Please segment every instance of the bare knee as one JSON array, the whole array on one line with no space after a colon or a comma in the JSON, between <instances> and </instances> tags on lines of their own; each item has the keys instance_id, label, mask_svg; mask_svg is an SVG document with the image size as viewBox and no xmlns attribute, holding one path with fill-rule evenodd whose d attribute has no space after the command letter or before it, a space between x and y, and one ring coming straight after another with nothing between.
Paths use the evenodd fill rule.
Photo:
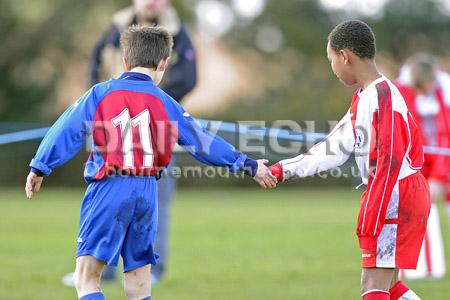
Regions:
<instances>
[{"instance_id":1,"label":"bare knee","mask_svg":"<svg viewBox=\"0 0 450 300\"><path fill-rule=\"evenodd\" d=\"M93 287L96 289L100 290L100 279L101 273L99 272L89 272L85 270L81 270L74 272L74 285L77 290L84 290L89 289Z\"/></svg>"},{"instance_id":2,"label":"bare knee","mask_svg":"<svg viewBox=\"0 0 450 300\"><path fill-rule=\"evenodd\" d=\"M390 287L391 287L394 280L394 276L395 270L393 269L371 268L363 268L361 279L361 292L364 293L371 290L378 290L389 291Z\"/></svg>"},{"instance_id":3,"label":"bare knee","mask_svg":"<svg viewBox=\"0 0 450 300\"><path fill-rule=\"evenodd\" d=\"M91 256L82 256L77 258L76 269L74 273L74 284L78 294L85 294L98 291L101 291L100 284L101 274L105 263L99 261Z\"/></svg>"},{"instance_id":4,"label":"bare knee","mask_svg":"<svg viewBox=\"0 0 450 300\"><path fill-rule=\"evenodd\" d=\"M128 300L138 300L143 299L151 295L150 269L150 266L146 266L141 268L124 273L124 287L126 296Z\"/></svg>"}]
</instances>

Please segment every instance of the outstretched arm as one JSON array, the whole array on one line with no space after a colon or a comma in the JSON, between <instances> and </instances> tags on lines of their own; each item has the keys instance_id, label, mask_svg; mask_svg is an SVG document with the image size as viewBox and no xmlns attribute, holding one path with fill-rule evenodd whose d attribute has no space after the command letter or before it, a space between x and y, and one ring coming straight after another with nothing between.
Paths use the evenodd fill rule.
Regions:
<instances>
[{"instance_id":1,"label":"outstretched arm","mask_svg":"<svg viewBox=\"0 0 450 300\"><path fill-rule=\"evenodd\" d=\"M276 179L265 165L268 161L264 160L257 161L238 151L230 144L221 138L204 129L174 100L167 96L166 101L166 107L170 116L171 121L176 124L178 132L178 143L197 160L208 165L224 167L233 172L243 171L246 175L250 176L264 188L272 188L276 186Z\"/></svg>"},{"instance_id":2,"label":"outstretched arm","mask_svg":"<svg viewBox=\"0 0 450 300\"><path fill-rule=\"evenodd\" d=\"M347 161L354 149L355 140L349 111L340 121L323 141L315 145L307 152L291 159L283 160L271 166L270 168L272 172L277 178L278 182L294 178L301 178L314 175L314 174L328 170L341 165Z\"/></svg>"}]
</instances>

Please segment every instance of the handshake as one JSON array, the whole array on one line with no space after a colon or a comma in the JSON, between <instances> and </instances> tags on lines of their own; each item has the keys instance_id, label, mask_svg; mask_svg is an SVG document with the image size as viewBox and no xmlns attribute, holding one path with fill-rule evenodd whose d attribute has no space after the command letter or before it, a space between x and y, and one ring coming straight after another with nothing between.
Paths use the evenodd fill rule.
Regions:
<instances>
[{"instance_id":1,"label":"handshake","mask_svg":"<svg viewBox=\"0 0 450 300\"><path fill-rule=\"evenodd\" d=\"M258 166L257 171L253 179L264 189L271 189L276 187L278 182L283 182L284 178L282 167L280 163L277 163L269 167L267 166L268 160L264 159L257 160Z\"/></svg>"}]
</instances>

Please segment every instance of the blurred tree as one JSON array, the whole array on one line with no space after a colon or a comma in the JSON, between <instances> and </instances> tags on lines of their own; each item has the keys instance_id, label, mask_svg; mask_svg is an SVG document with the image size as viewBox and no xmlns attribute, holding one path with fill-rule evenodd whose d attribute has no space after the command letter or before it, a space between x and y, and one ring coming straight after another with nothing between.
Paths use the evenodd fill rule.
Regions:
<instances>
[{"instance_id":1,"label":"blurred tree","mask_svg":"<svg viewBox=\"0 0 450 300\"><path fill-rule=\"evenodd\" d=\"M235 47L244 45L250 48L255 48L254 43L258 29L265 24L273 24L279 28L283 34L285 43L283 48L278 52L271 54L260 53L263 57L262 64L280 66L276 68L263 68L272 82L268 86L265 96L261 99L253 99L243 98L238 105L231 108L222 114L224 119L246 119L251 118L269 121L280 119L287 119L300 121L311 120L319 121L317 130L328 130L326 120L336 119L348 106L348 101L342 101L349 98L351 91L335 87L339 84L332 74L326 56L326 47L328 31L334 26L330 17L315 0L291 1L269 1L265 12L252 24L229 35L230 42ZM251 108L258 104L258 109ZM250 117L248 112L253 113Z\"/></svg>"},{"instance_id":2,"label":"blurred tree","mask_svg":"<svg viewBox=\"0 0 450 300\"><path fill-rule=\"evenodd\" d=\"M131 0L90 1L86 0L73 1L69 0L44 0L38 1L17 0L13 1L0 1L0 39L2 43L0 50L0 121L47 121L55 116L57 112L52 109L48 110L56 100L56 87L61 83L63 71L70 66L69 61L75 58L86 63L93 45L110 23L111 17L115 11L131 4ZM181 0L173 0L174 4L181 8L180 13L186 18L190 17L188 9L181 5Z\"/></svg>"},{"instance_id":3,"label":"blurred tree","mask_svg":"<svg viewBox=\"0 0 450 300\"><path fill-rule=\"evenodd\" d=\"M90 26L95 27L98 22L105 19L105 13L109 16L115 8L124 6L129 1L123 0L117 0L100 3L86 0L71 1L67 0L59 0L33 1L17 0L17 1L0 1L0 38L3 42L0 51L0 120L19 121L41 121L53 116L53 112L47 113L45 103L51 103L55 101L55 88L59 80L59 76L66 65L69 57L82 48L89 48L84 45L80 46L78 37L81 31L86 37L91 30Z\"/></svg>"},{"instance_id":4,"label":"blurred tree","mask_svg":"<svg viewBox=\"0 0 450 300\"><path fill-rule=\"evenodd\" d=\"M109 24L111 16L117 9L131 4L130 0L91 1L49 0L35 1L17 0L0 2L0 38L3 42L0 51L0 119L15 121L26 120L44 121L55 116L56 111L48 110L48 105L55 101L55 87L60 83L62 71L68 68L69 59L82 59L86 62L92 45ZM264 102L257 111L252 109L252 118L273 119L279 118L327 120L346 109L351 89L342 88L330 71L325 56L326 39L330 29L339 21L353 17L345 11L325 11L318 0L291 0L275 1L269 1L263 14L251 22L242 22L225 39L236 51L252 49L259 54L273 83L269 84L263 99L244 99L242 106L253 106L255 101ZM362 18L373 27L377 36L380 53L389 58L388 62L398 64L415 51L430 51L439 55L448 56L450 51L450 19L438 4L440 0L397 0L388 2L380 16ZM267 25L278 28L283 35L284 47L279 51L271 54L263 53L255 47L255 38L261 28ZM189 5L180 0L173 0L183 18L191 20L194 13L196 1L192 0ZM232 108L218 116L230 119L249 118L248 113L240 115L244 110Z\"/></svg>"},{"instance_id":5,"label":"blurred tree","mask_svg":"<svg viewBox=\"0 0 450 300\"><path fill-rule=\"evenodd\" d=\"M326 121L339 118L348 107L353 88L344 88L332 73L325 55L325 50L328 34L335 24L346 19L359 18L370 24L376 33L381 65L384 72L395 73L405 58L417 51L426 51L446 57L450 56L450 17L439 5L439 0L402 0L388 1L382 13L373 17L350 15L348 11L325 11L318 0L286 0L282 1L268 1L266 11L251 24L245 24L236 28L227 38L230 44L239 50L241 46L261 53L263 64L279 66L278 70L266 69L272 83L268 85L265 95L260 99L242 98L240 103L221 113L219 118L231 119L246 119L250 118L268 120L280 119L305 120L319 120L317 130L327 130ZM284 36L285 46L278 52L271 54L264 53L255 46L255 37L260 27L267 24L272 24L280 29Z\"/></svg>"},{"instance_id":6,"label":"blurred tree","mask_svg":"<svg viewBox=\"0 0 450 300\"><path fill-rule=\"evenodd\" d=\"M426 51L438 55L450 56L450 18L447 12L444 11L437 0L396 0L389 2L385 8L382 18L368 21L377 34L378 48L383 51L389 53L398 61L402 61L412 54L418 51Z\"/></svg>"}]
</instances>

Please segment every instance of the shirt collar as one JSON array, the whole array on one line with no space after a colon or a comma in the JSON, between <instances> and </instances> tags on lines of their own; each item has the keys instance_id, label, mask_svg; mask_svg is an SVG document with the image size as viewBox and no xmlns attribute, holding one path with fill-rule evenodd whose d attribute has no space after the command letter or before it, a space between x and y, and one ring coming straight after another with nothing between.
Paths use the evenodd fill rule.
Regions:
<instances>
[{"instance_id":1,"label":"shirt collar","mask_svg":"<svg viewBox=\"0 0 450 300\"><path fill-rule=\"evenodd\" d=\"M379 74L382 75L376 79L369 84L364 91L361 87L358 91L358 96L361 96L365 94L367 90L373 86L387 79L386 78L383 74Z\"/></svg>"},{"instance_id":2,"label":"shirt collar","mask_svg":"<svg viewBox=\"0 0 450 300\"><path fill-rule=\"evenodd\" d=\"M151 81L152 83L152 78L149 76L145 74L136 72L125 72L117 79L126 80L145 81Z\"/></svg>"}]
</instances>

